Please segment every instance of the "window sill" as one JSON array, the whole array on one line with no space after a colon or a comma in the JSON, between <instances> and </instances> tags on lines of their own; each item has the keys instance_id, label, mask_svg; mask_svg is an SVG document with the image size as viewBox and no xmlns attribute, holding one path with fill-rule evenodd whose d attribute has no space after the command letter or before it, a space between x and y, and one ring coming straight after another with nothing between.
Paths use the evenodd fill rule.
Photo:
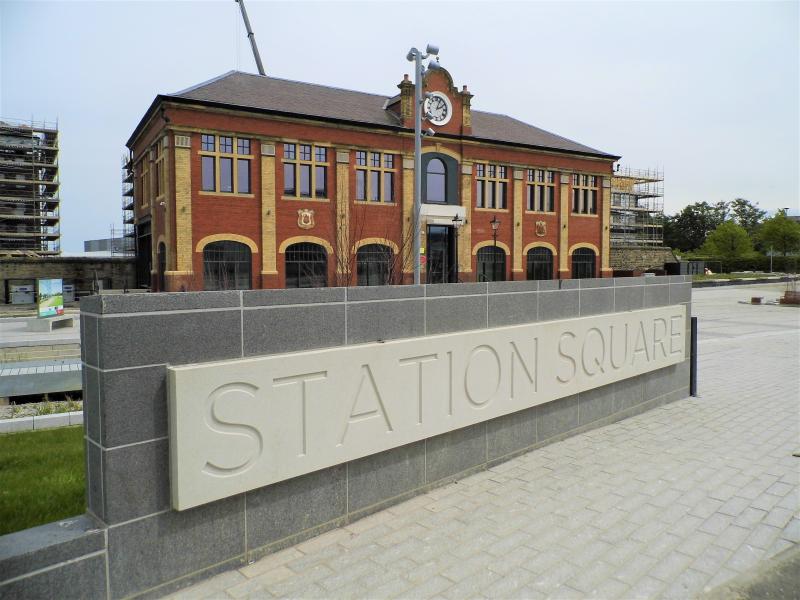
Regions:
<instances>
[{"instance_id":1,"label":"window sill","mask_svg":"<svg viewBox=\"0 0 800 600\"><path fill-rule=\"evenodd\" d=\"M597 214L577 213L572 212L570 215L572 217L597 218L600 216Z\"/></svg>"},{"instance_id":2,"label":"window sill","mask_svg":"<svg viewBox=\"0 0 800 600\"><path fill-rule=\"evenodd\" d=\"M385 202L371 201L355 200L353 202L355 205L374 206L395 207L398 206L398 202Z\"/></svg>"},{"instance_id":3,"label":"window sill","mask_svg":"<svg viewBox=\"0 0 800 600\"><path fill-rule=\"evenodd\" d=\"M255 198L255 194L248 194L225 192L216 192L200 190L198 193L202 196L232 197L245 198Z\"/></svg>"},{"instance_id":4,"label":"window sill","mask_svg":"<svg viewBox=\"0 0 800 600\"><path fill-rule=\"evenodd\" d=\"M551 216L555 216L558 214L554 211L537 211L525 210L525 214L534 215L540 215L544 216L547 215Z\"/></svg>"},{"instance_id":5,"label":"window sill","mask_svg":"<svg viewBox=\"0 0 800 600\"><path fill-rule=\"evenodd\" d=\"M281 198L282 200L306 202L329 203L331 199L327 198L313 198L309 197L287 196L282 196Z\"/></svg>"},{"instance_id":6,"label":"window sill","mask_svg":"<svg viewBox=\"0 0 800 600\"><path fill-rule=\"evenodd\" d=\"M473 210L477 212L498 212L505 213L509 212L509 208L485 208L475 207Z\"/></svg>"}]
</instances>

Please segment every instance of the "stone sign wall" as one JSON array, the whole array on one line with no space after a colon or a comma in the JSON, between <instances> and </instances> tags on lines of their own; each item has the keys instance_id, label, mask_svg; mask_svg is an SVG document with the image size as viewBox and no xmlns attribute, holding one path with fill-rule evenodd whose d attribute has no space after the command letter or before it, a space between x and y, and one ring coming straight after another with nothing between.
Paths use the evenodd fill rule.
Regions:
<instances>
[{"instance_id":1,"label":"stone sign wall","mask_svg":"<svg viewBox=\"0 0 800 600\"><path fill-rule=\"evenodd\" d=\"M354 520L392 504L540 446L689 395L688 334L672 327L689 309L692 285L683 276L663 277L385 287L96 296L82 301L82 340L87 471L87 514L65 527L55 524L0 538L0 598L52 595L65 588L93 598L101 588L108 598L163 594ZM302 388L312 395L323 391L325 380L274 371L272 381L252 380L254 364L267 371L275 355L316 356L319 374L337 366L318 357L341 352L346 364L365 347L373 359L379 347L401 349L410 342L423 348L430 360L400 352L395 358L415 359L401 367L408 373L390 386L403 389L409 411L396 414L378 367L365 372L361 355L351 368L364 393L346 396L340 411L351 436L358 427L378 428L362 440L389 435L376 398L386 398L386 415L394 432L422 430L422 436L398 437L399 442L369 447L365 453L343 454L332 464L319 463L303 475L299 469L230 489L222 499L203 498L174 510L169 447L179 448L181 386L191 380L192 369L242 369L219 380L272 388L276 382L293 402L286 412L263 419L295 417L287 444L310 457L316 438L302 436ZM486 403L486 419L458 418L442 428L424 426L435 401L444 405L444 417L426 422L442 424L448 415L450 350L453 372L465 371L453 399L453 416L477 401ZM242 425L230 411L247 410L247 393L210 410L204 400L220 397L202 388L203 408L220 429ZM564 386L564 397L541 395L558 375L572 382L574 371L597 374L593 385ZM219 467L233 468L255 440L245 434L223 446L240 449L240 455L205 457ZM666 363L612 377L616 366L634 358L638 368L655 356ZM612 324L618 334L628 323L630 352L610 347ZM491 378L491 348L506 346L496 362L508 375ZM471 380L469 361L479 358L490 365L481 377ZM506 404L513 383L520 386L520 404ZM276 433L266 426L259 432L266 445ZM169 387L178 420L169 421ZM435 394L422 384L436 373ZM343 433L338 422L332 442ZM495 397L494 380L503 391Z\"/></svg>"}]
</instances>

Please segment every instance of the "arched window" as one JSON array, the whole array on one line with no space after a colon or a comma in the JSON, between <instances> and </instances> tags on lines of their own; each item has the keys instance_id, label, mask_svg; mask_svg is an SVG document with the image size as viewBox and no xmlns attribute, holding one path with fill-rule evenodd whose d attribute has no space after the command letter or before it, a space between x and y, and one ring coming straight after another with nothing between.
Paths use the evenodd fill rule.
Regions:
<instances>
[{"instance_id":1,"label":"arched window","mask_svg":"<svg viewBox=\"0 0 800 600\"><path fill-rule=\"evenodd\" d=\"M428 163L426 171L426 201L434 203L446 203L446 168L444 162L438 158L432 158Z\"/></svg>"},{"instance_id":2,"label":"arched window","mask_svg":"<svg viewBox=\"0 0 800 600\"><path fill-rule=\"evenodd\" d=\"M572 260L572 279L591 278L595 277L595 261L596 255L593 250L586 248L579 248L573 251Z\"/></svg>"},{"instance_id":3,"label":"arched window","mask_svg":"<svg viewBox=\"0 0 800 600\"><path fill-rule=\"evenodd\" d=\"M365 245L358 249L356 262L357 264L357 285L364 286L386 285L390 283L392 262L393 254L391 248L381 244L370 244Z\"/></svg>"},{"instance_id":4,"label":"arched window","mask_svg":"<svg viewBox=\"0 0 800 600\"><path fill-rule=\"evenodd\" d=\"M545 247L537 247L528 251L527 256L527 280L549 280L553 278L553 254L551 250Z\"/></svg>"},{"instance_id":5,"label":"arched window","mask_svg":"<svg viewBox=\"0 0 800 600\"><path fill-rule=\"evenodd\" d=\"M506 272L506 253L502 248L491 246L486 246L479 249L477 253L477 261L478 281L504 281Z\"/></svg>"},{"instance_id":6,"label":"arched window","mask_svg":"<svg viewBox=\"0 0 800 600\"><path fill-rule=\"evenodd\" d=\"M285 254L285 264L286 288L300 288L327 287L327 255L324 248L316 244L308 242L302 242L287 246Z\"/></svg>"},{"instance_id":7,"label":"arched window","mask_svg":"<svg viewBox=\"0 0 800 600\"><path fill-rule=\"evenodd\" d=\"M157 265L158 287L158 291L165 291L166 252L166 245L162 242L158 244L157 253Z\"/></svg>"},{"instance_id":8,"label":"arched window","mask_svg":"<svg viewBox=\"0 0 800 600\"><path fill-rule=\"evenodd\" d=\"M246 244L228 240L207 243L203 250L204 272L204 290L221 290L251 289L251 250Z\"/></svg>"}]
</instances>

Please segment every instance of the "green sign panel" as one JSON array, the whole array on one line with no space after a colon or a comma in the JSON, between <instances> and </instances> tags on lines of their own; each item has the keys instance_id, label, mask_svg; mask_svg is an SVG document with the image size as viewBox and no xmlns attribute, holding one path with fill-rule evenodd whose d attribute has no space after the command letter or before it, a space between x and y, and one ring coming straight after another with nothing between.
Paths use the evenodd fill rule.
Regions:
<instances>
[{"instance_id":1,"label":"green sign panel","mask_svg":"<svg viewBox=\"0 0 800 600\"><path fill-rule=\"evenodd\" d=\"M62 279L38 279L38 286L39 291L38 300L38 317L43 318L56 316L64 314L64 305L63 296Z\"/></svg>"}]
</instances>

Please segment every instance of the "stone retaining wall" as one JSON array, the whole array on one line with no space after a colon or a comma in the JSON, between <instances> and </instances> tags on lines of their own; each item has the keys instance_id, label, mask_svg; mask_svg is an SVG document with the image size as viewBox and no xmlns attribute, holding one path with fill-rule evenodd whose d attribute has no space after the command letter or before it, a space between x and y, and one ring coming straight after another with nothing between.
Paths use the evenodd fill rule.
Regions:
<instances>
[{"instance_id":1,"label":"stone retaining wall","mask_svg":"<svg viewBox=\"0 0 800 600\"><path fill-rule=\"evenodd\" d=\"M19 570L9 578L3 566L20 558L6 550L8 536L0 539L0 597L25 597L26 590L74 589L77 595L92 596L99 576L108 598L161 595L218 572L253 560L519 454L585 430L598 427L688 395L689 361L599 388L181 512L170 509L166 380L166 365L196 363L607 313L678 304L690 305L691 284L685 276L660 277L383 287L147 294L92 297L82 302L81 329L84 372L88 515L103 534L99 551L77 543L73 562ZM40 543L33 556L53 552L51 545ZM63 588L57 580L67 579L73 587ZM34 529L14 535L23 540Z\"/></svg>"}]
</instances>

